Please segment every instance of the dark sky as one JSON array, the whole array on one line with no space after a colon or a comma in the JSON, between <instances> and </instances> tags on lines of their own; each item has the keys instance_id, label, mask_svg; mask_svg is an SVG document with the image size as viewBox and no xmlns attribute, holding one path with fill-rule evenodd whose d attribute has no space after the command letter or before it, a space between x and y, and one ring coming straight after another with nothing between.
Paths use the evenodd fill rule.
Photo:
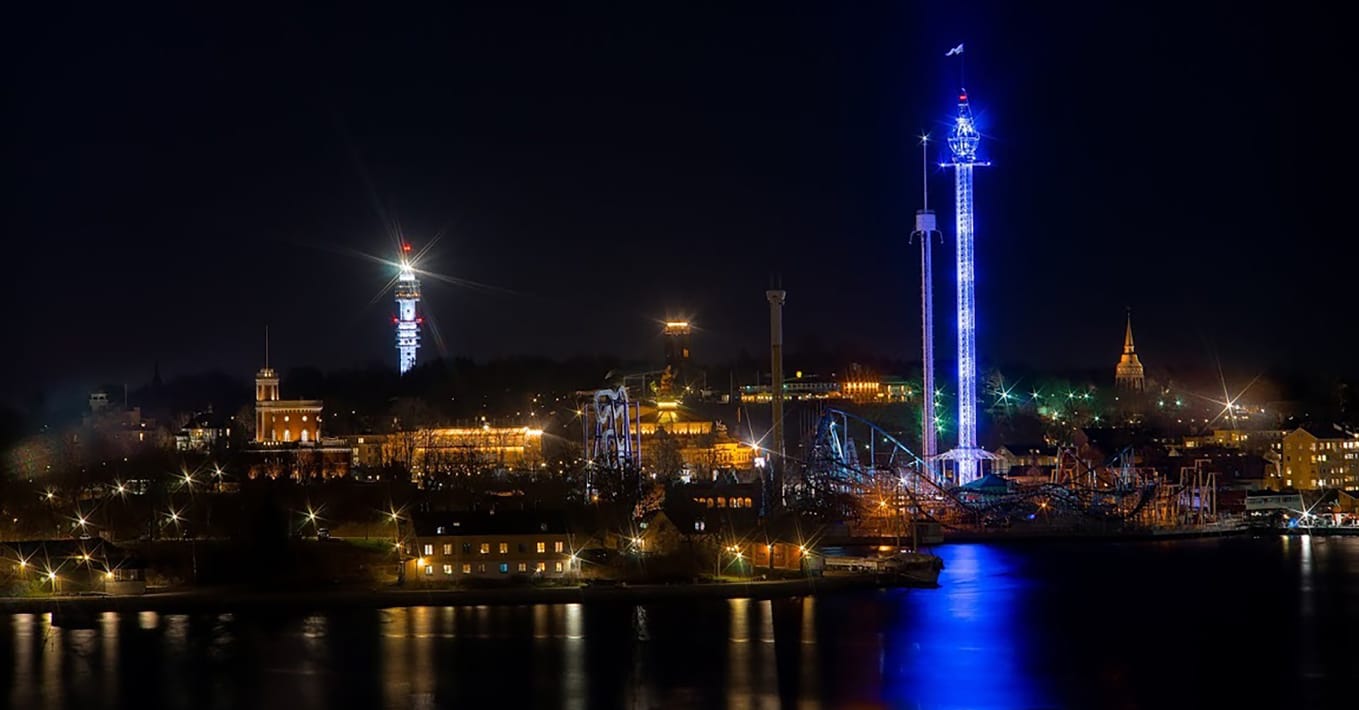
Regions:
<instances>
[{"instance_id":1,"label":"dark sky","mask_svg":"<svg viewBox=\"0 0 1359 710\"><path fill-rule=\"evenodd\" d=\"M918 251L906 242L920 194L919 131L943 132L958 79L947 48L966 42L966 76L993 164L977 177L980 352L985 361L1111 368L1119 351L1124 306L1133 306L1140 349L1149 366L1206 364L1216 351L1234 366L1354 370L1352 222L1338 215L1353 197L1340 175L1352 140L1343 107L1354 92L1341 51L1340 16L1299 2L1247 10L1244 5L1061 3L559 3L569 9L513 7L235 12L183 9L142 14L129 4L8 20L5 161L13 184L6 216L13 312L4 329L21 378L8 378L9 389L144 380L157 360L167 375L221 367L245 376L260 364L264 325L272 327L274 365L338 367L393 361L390 298L369 304L392 273L348 251L390 256L395 222L418 248L440 233L426 269L495 286L504 292L427 282L427 308L451 354L482 358L512 354L659 354L658 319L685 314L701 326L698 356L721 357L767 347L765 289L774 271L788 290L787 335L912 359L918 348ZM949 231L939 255L940 352L952 351L951 173L931 170L931 188Z\"/></svg>"}]
</instances>

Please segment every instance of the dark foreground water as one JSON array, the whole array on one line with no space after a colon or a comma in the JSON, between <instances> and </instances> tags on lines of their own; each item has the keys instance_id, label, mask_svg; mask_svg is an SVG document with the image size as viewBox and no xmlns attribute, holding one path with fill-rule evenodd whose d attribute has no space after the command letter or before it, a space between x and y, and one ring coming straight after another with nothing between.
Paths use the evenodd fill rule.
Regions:
<instances>
[{"instance_id":1,"label":"dark foreground water","mask_svg":"<svg viewBox=\"0 0 1359 710\"><path fill-rule=\"evenodd\" d=\"M633 605L544 605L509 607L425 607L318 614L104 615L93 629L54 629L45 615L0 616L0 703L16 708L290 708L616 707L1195 708L1359 708L1359 538L1266 538L1156 543L944 546L938 550L948 564L937 590L897 590L769 601L737 600Z\"/></svg>"}]
</instances>

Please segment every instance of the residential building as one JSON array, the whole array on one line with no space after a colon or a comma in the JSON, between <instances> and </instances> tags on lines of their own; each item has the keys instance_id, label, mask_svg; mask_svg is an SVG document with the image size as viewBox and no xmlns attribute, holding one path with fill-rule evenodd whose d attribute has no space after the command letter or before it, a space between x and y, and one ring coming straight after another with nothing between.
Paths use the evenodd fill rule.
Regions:
<instances>
[{"instance_id":1,"label":"residential building","mask_svg":"<svg viewBox=\"0 0 1359 710\"><path fill-rule=\"evenodd\" d=\"M207 453L226 445L230 435L230 420L226 417L214 414L210 406L206 411L194 414L175 435L175 447L177 451L184 452Z\"/></svg>"},{"instance_id":2,"label":"residential building","mask_svg":"<svg viewBox=\"0 0 1359 710\"><path fill-rule=\"evenodd\" d=\"M999 458L995 466L996 471L1004 473L1012 472L1019 468L1020 472L1035 468L1049 468L1057 466L1058 451L1056 446L1041 442L1028 442L1024 443L1006 443L994 452Z\"/></svg>"},{"instance_id":3,"label":"residential building","mask_svg":"<svg viewBox=\"0 0 1359 710\"><path fill-rule=\"evenodd\" d=\"M1304 426L1287 433L1282 439L1282 481L1277 477L1267 478L1269 487L1276 490L1290 488L1302 490L1327 488L1350 489L1359 487L1359 434L1350 433L1338 427Z\"/></svg>"},{"instance_id":4,"label":"residential building","mask_svg":"<svg viewBox=\"0 0 1359 710\"><path fill-rule=\"evenodd\" d=\"M564 514L556 511L521 510L517 511L466 511L417 513L412 516L414 534L406 545L406 580L418 583L447 583L470 579L561 578L576 574L579 566Z\"/></svg>"},{"instance_id":5,"label":"residential building","mask_svg":"<svg viewBox=\"0 0 1359 710\"><path fill-rule=\"evenodd\" d=\"M1275 429L1217 429L1207 433L1196 435L1186 435L1183 439L1184 448L1189 449L1219 447L1237 449L1250 453L1263 454L1269 451L1279 451L1286 431Z\"/></svg>"},{"instance_id":6,"label":"residential building","mask_svg":"<svg viewBox=\"0 0 1359 710\"><path fill-rule=\"evenodd\" d=\"M31 585L32 590L58 594L96 592L118 595L145 593L144 563L113 544L98 537L84 539L54 539L11 541L0 543L0 584L15 585Z\"/></svg>"}]
</instances>

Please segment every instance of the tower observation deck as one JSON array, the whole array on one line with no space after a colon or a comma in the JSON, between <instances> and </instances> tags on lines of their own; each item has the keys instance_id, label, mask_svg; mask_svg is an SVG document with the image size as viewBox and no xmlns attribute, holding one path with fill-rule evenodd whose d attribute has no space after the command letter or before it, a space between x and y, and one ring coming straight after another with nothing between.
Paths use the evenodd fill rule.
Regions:
<instances>
[{"instance_id":1,"label":"tower observation deck","mask_svg":"<svg viewBox=\"0 0 1359 710\"><path fill-rule=\"evenodd\" d=\"M395 299L397 306L397 313L393 320L396 330L396 343L399 372L403 375L413 368L420 345L420 330L423 320L417 313L417 305L421 297L421 286L409 261L411 248L409 244L402 244L401 266L395 287Z\"/></svg>"}]
</instances>

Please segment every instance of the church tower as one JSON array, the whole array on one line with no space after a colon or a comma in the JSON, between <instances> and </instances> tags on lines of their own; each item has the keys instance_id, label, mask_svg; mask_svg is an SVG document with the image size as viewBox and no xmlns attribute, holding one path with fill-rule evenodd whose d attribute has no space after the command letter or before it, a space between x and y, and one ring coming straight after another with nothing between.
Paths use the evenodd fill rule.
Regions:
<instances>
[{"instance_id":1,"label":"church tower","mask_svg":"<svg viewBox=\"0 0 1359 710\"><path fill-rule=\"evenodd\" d=\"M1145 390L1144 368L1135 352L1133 336L1131 326L1131 316L1129 308L1127 320L1123 353L1116 367L1116 387L1120 390L1141 392Z\"/></svg>"}]
</instances>

